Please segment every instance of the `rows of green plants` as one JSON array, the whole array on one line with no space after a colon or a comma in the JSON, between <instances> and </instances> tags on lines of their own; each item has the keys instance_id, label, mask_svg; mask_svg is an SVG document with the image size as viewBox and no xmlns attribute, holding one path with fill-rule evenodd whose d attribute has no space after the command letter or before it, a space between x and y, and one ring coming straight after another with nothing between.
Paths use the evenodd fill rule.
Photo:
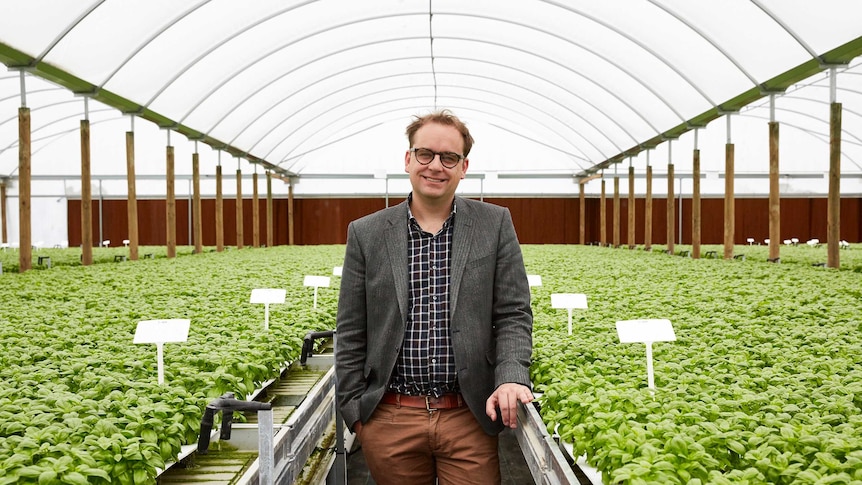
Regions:
<instances>
[{"instance_id":1,"label":"rows of green plants","mask_svg":"<svg viewBox=\"0 0 862 485\"><path fill-rule=\"evenodd\" d=\"M556 432L610 484L862 484L862 274L852 269L862 267L862 250L841 250L842 271L811 265L825 259L825 248L782 247L782 264L766 263L766 247L737 246L735 253L748 255L745 260L693 259L639 250L568 246L524 247L528 273L542 275L544 286L532 288L535 317L533 379L540 396L542 414L550 432ZM654 343L655 391L647 388L645 344L619 344L615 321L667 317L673 324L677 341ZM567 312L550 307L550 293L587 293L589 309L573 312L573 335L567 335Z\"/></svg>"},{"instance_id":2,"label":"rows of green plants","mask_svg":"<svg viewBox=\"0 0 862 485\"><path fill-rule=\"evenodd\" d=\"M528 273L542 275L544 285L534 288L535 340L533 375L546 423L600 470L606 483L859 483L862 466L860 344L862 320L861 250L842 250L842 271L812 265L825 259L825 248L782 247L782 264L766 263L766 247L736 247L746 260L694 259L638 250L569 246L524 246ZM306 331L334 328L338 280L319 293L317 310L310 308L314 290L301 286L304 274L328 275L343 257L343 245L238 250L195 255L179 250L180 258L166 260L156 247L156 259L114 263L110 253L91 267L78 266L79 250L53 250L60 264L47 271L3 274L0 298L0 483L154 483L156 470L175 457L180 445L195 443L203 407L210 398L231 390L242 398L296 357ZM654 344L656 391L647 390L644 345L619 344L614 325L618 319L670 318L678 341ZM135 326L140 319L189 318L192 322L188 343L165 345L166 385L156 385L155 345L132 345ZM587 293L590 309L574 313L574 335L566 335L566 311L550 308L550 293ZM271 306L270 332L263 332L263 307L247 303L252 288L287 287L287 304Z\"/></svg>"},{"instance_id":3,"label":"rows of green plants","mask_svg":"<svg viewBox=\"0 0 862 485\"><path fill-rule=\"evenodd\" d=\"M57 248L37 248L31 250L31 270L46 270L59 267L76 266L82 266L81 257L81 250L77 248ZM128 247L97 247L92 249L93 264L114 263L126 262L122 258L128 259L130 253ZM0 262L3 272L19 272L20 254L17 248L0 249ZM157 259L166 258L167 251L165 246L138 246L139 259ZM185 256L192 255L194 251L194 246L176 246L176 256ZM215 247L204 247L203 252L215 252ZM40 256L44 258L40 264L39 260ZM233 247L228 247L227 251L233 250ZM50 268L48 261L50 257Z\"/></svg>"},{"instance_id":4,"label":"rows of green plants","mask_svg":"<svg viewBox=\"0 0 862 485\"><path fill-rule=\"evenodd\" d=\"M318 246L242 250L88 266L58 264L50 270L0 274L0 483L155 483L157 470L176 458L181 446L196 443L203 409L208 401L230 390L242 399L267 380L277 376L284 364L298 359L303 336L310 330L334 329L337 295L336 288L320 288L317 308L312 308L313 289L303 286L304 274L327 275L343 260L343 247ZM156 345L133 345L134 333L139 320L185 318L192 321L187 342L164 344L165 384L157 384ZM287 288L286 304L270 306L269 332L264 331L264 306L248 303L252 288ZM57 260L78 258L79 251L70 249Z\"/></svg>"}]
</instances>

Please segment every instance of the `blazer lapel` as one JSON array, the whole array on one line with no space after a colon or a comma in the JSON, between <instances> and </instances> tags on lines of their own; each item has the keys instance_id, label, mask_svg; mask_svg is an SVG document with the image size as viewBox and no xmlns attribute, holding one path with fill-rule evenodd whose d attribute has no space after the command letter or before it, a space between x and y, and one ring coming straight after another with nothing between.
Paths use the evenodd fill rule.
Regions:
<instances>
[{"instance_id":1,"label":"blazer lapel","mask_svg":"<svg viewBox=\"0 0 862 485\"><path fill-rule=\"evenodd\" d=\"M468 258L472 239L473 223L472 216L469 205L460 198L456 198L456 205L455 224L453 240L450 287L450 318L454 313L457 305L460 286Z\"/></svg>"},{"instance_id":2,"label":"blazer lapel","mask_svg":"<svg viewBox=\"0 0 862 485\"><path fill-rule=\"evenodd\" d=\"M405 201L398 205L399 210L394 211L388 222L388 226L385 230L384 238L388 255L393 273L397 300L402 317L402 322L406 322L408 313L408 256L407 241L408 237L407 222L407 202Z\"/></svg>"}]
</instances>

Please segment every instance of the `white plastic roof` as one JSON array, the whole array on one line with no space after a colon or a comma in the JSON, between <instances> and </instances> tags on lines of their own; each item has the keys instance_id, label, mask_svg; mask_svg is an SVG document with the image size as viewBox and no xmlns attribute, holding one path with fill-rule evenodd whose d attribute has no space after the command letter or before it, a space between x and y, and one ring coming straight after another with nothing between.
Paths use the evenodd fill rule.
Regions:
<instances>
[{"instance_id":1,"label":"white plastic roof","mask_svg":"<svg viewBox=\"0 0 862 485\"><path fill-rule=\"evenodd\" d=\"M124 132L133 128L143 140L136 143L139 174L164 174L164 144L179 145L178 161L198 143L205 164L236 163L247 174L251 164L299 179L300 192L359 191L357 183L403 174L404 129L413 115L448 107L468 123L477 141L471 157L469 191L489 193L577 191L572 181L599 170L624 172L629 162L642 171L649 151L656 167L673 160L681 173L689 170L696 126L705 172L721 173L728 125L713 121L732 111L731 134L737 147L737 171L765 173L769 93L775 93L775 120L782 123L782 172L821 175L828 167L829 66L836 66L837 101L844 103L842 171L848 176L862 173L862 66L862 3L855 0L724 0L694 2L683 0L549 1L451 0L300 1L172 0L20 0L0 3L0 59L9 69L0 73L0 177L16 178L18 159L17 108L24 103L31 109L34 178L80 174L78 123L86 114L92 122L93 178L125 174ZM336 177L349 180L349 188L337 188Z\"/></svg>"}]
</instances>

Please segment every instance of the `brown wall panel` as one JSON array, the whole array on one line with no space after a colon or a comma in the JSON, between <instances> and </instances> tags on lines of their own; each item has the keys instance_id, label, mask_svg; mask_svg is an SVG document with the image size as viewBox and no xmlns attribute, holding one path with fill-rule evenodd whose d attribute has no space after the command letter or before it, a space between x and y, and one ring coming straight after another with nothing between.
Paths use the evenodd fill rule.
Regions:
<instances>
[{"instance_id":1,"label":"brown wall panel","mask_svg":"<svg viewBox=\"0 0 862 485\"><path fill-rule=\"evenodd\" d=\"M579 199L574 196L553 198L485 198L485 201L509 208L520 241L525 244L577 244L579 228ZM295 199L295 242L300 245L341 244L346 242L347 225L354 220L383 208L387 202L382 198ZM813 238L826 242L826 198L786 198L781 201L781 239L796 237L803 241ZM749 236L761 243L768 237L768 200L763 198L736 198L735 244L744 244ZM138 200L139 236L141 245L165 245L165 200ZM120 246L127 237L126 200L102 200L102 240L109 239L112 246ZM702 200L702 244L721 244L723 239L723 198L707 198ZM862 242L862 198L846 198L841 201L841 237L851 242ZM274 199L274 241L276 245L288 244L288 199ZM592 243L599 239L599 198L587 198L585 202L585 242ZM653 244L666 245L666 198L653 198ZM69 200L67 207L69 244L73 247L81 244L81 200ZM202 199L203 245L215 246L215 199ZM190 245L188 199L177 199L177 245ZM225 198L224 203L225 245L236 245L235 199ZM691 243L691 199L683 199L682 208L683 225L682 240L685 245ZM636 244L643 244L645 199L637 198L636 203ZM244 201L244 243L249 246L252 241L252 202L250 198ZM627 234L627 198L620 198L620 235ZM261 241L266 241L266 201L263 197L260 202ZM93 241L99 242L99 203L93 203ZM612 214L613 202L611 197L606 200L608 214ZM608 216L608 234L612 235L613 219ZM390 198L389 205L399 204L404 198Z\"/></svg>"}]
</instances>

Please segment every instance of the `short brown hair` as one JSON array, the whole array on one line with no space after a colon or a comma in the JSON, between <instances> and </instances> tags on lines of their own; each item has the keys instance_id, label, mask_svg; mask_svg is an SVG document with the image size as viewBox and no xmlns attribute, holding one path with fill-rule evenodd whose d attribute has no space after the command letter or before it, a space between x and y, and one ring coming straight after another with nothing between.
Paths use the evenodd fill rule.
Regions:
<instances>
[{"instance_id":1,"label":"short brown hair","mask_svg":"<svg viewBox=\"0 0 862 485\"><path fill-rule=\"evenodd\" d=\"M413 139L416 132L424 125L430 123L435 123L456 128L462 136L464 146L462 156L467 157L472 147L474 140L469 131L465 123L447 109L443 109L423 116L414 116L414 120L408 126L406 130L406 134L411 148L413 148Z\"/></svg>"}]
</instances>

